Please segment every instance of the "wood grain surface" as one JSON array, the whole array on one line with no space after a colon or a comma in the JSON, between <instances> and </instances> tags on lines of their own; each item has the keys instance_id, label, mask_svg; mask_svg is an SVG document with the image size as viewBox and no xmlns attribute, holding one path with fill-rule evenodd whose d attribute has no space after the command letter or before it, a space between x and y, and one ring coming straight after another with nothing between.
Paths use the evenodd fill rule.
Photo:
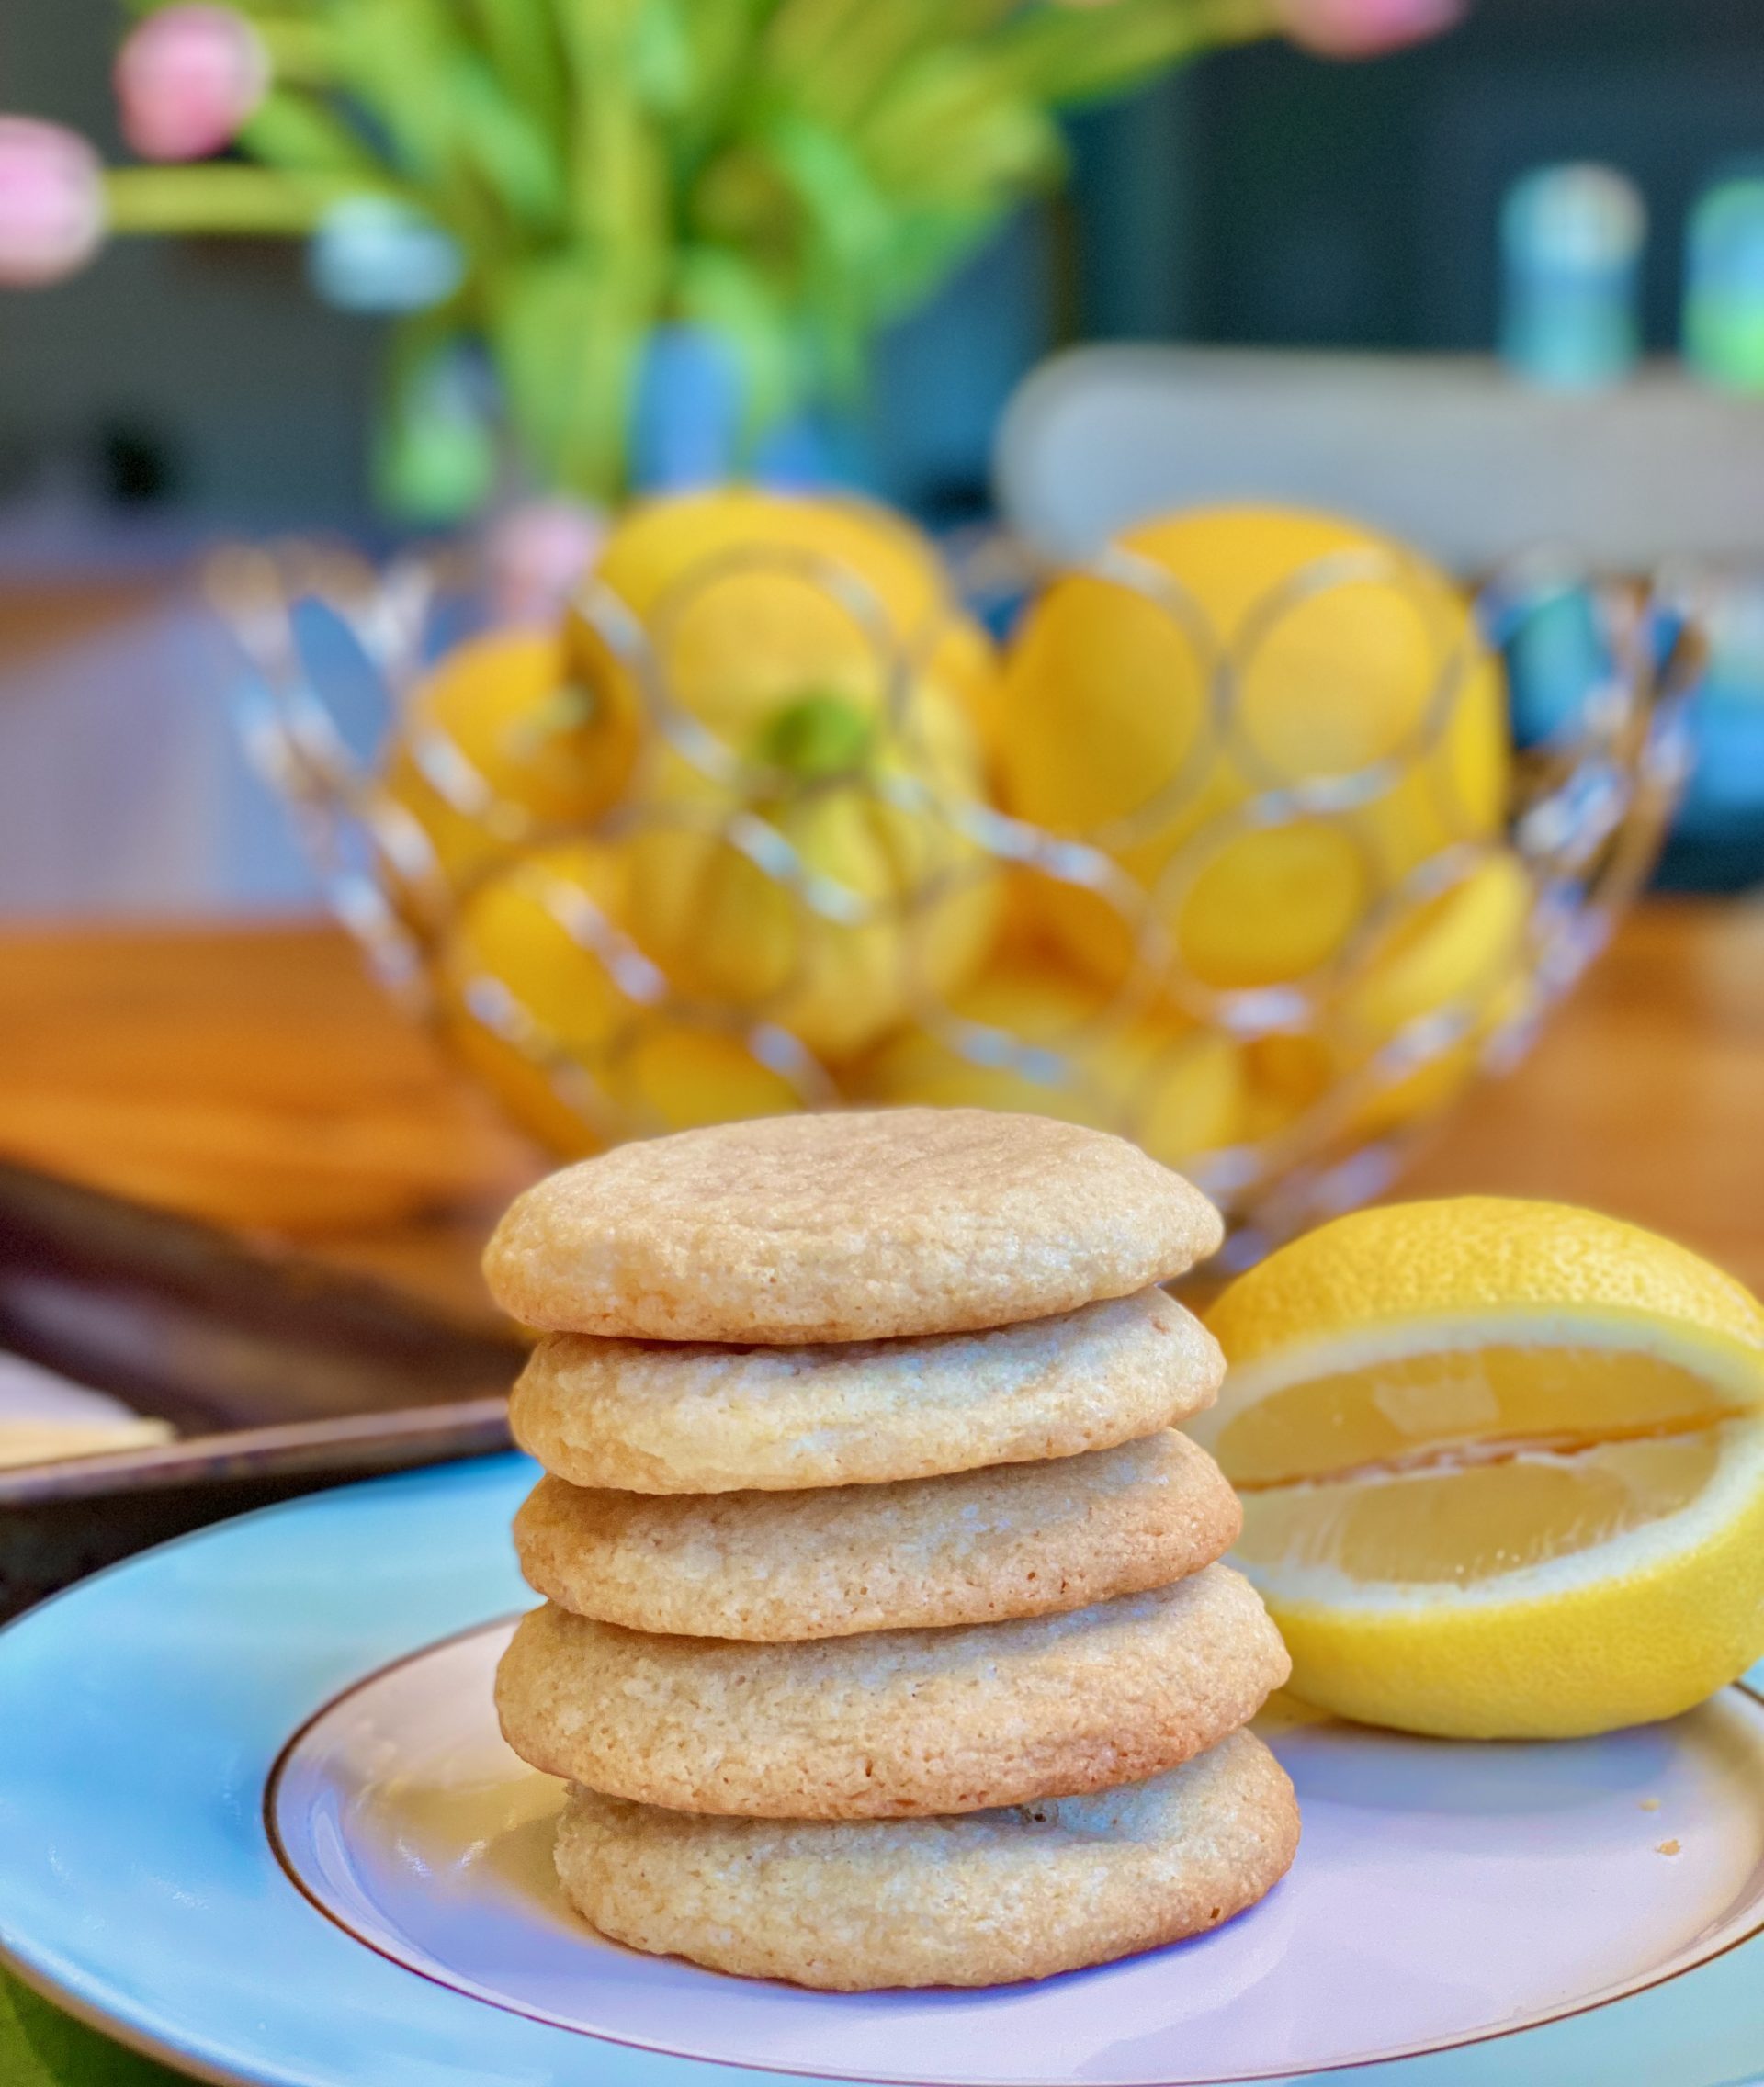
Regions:
<instances>
[{"instance_id":1,"label":"wood grain surface","mask_svg":"<svg viewBox=\"0 0 1764 2087\"><path fill-rule=\"evenodd\" d=\"M370 980L341 931L308 926L11 932L0 937L0 1152L127 1194L221 1222L403 1285L469 1320L492 1316L477 1272L477 1253L499 1209L547 1163ZM1400 1194L1503 1191L1586 1202L1671 1234L1764 1289L1764 905L1654 901L1634 914L1518 1073L1474 1093L1401 1185Z\"/></svg>"}]
</instances>

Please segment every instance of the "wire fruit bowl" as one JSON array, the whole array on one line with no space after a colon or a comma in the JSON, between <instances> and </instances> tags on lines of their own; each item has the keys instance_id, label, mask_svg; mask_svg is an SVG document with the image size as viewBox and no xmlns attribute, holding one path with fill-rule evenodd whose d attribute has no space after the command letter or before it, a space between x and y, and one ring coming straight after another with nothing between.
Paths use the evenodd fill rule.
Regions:
<instances>
[{"instance_id":1,"label":"wire fruit bowl","mask_svg":"<svg viewBox=\"0 0 1764 2087\"><path fill-rule=\"evenodd\" d=\"M487 620L482 575L464 550L407 555L382 568L321 545L225 552L210 568L210 592L246 660L240 711L254 760L289 807L334 908L383 982L554 1152L566 1156L722 1116L922 1100L1040 1109L1129 1135L1203 1185L1228 1217L1226 1269L1382 1190L1476 1077L1510 1069L1603 942L1656 859L1687 772L1686 705L1700 652L1687 596L1670 582L1594 578L1559 558L1520 559L1479 591L1474 633L1441 633L1430 688L1400 739L1354 768L1291 773L1263 741L1247 694L1265 649L1333 591L1380 585L1423 602L1421 581L1395 549L1326 557L1281 581L1225 637L1170 574L1115 547L1079 572L1035 574L1041 593L1074 577L1102 583L1167 622L1198 692L1191 739L1147 801L1084 830L1048 830L952 779L923 669L943 631L902 644L862 577L826 558L763 549L705 559L643 620L591 576L571 612L632 693L628 770L590 818L570 818L501 790L421 700L437 661ZM864 636L876 695L862 747L842 743L839 706L797 705L790 755L730 738L684 690L671 641L697 600L757 570L815 592ZM1196 958L1182 923L1226 851L1279 852L1295 834L1355 853L1367 894L1343 932L1286 976L1244 978ZM1521 728L1503 824L1438 818L1438 843L1391 868L1364 840L1385 808L1432 785L1482 644L1504 660ZM685 865L690 963L647 933L644 908ZM803 835L854 830L885 875L831 874ZM1023 556L993 538L967 559L967 594L1022 581ZM1241 781L1223 802L1216 785L1223 763ZM1042 917L1067 921L1051 953ZM465 863L448 833L474 837Z\"/></svg>"}]
</instances>

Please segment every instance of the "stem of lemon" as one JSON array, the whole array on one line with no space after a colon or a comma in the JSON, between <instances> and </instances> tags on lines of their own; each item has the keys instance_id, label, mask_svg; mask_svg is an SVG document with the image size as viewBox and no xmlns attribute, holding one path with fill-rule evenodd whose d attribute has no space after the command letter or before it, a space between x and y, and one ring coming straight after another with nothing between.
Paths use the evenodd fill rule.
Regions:
<instances>
[{"instance_id":1,"label":"stem of lemon","mask_svg":"<svg viewBox=\"0 0 1764 2087\"><path fill-rule=\"evenodd\" d=\"M845 696L819 691L796 699L774 713L757 738L756 751L760 759L804 781L816 780L856 771L867 763L876 743L876 721Z\"/></svg>"}]
</instances>

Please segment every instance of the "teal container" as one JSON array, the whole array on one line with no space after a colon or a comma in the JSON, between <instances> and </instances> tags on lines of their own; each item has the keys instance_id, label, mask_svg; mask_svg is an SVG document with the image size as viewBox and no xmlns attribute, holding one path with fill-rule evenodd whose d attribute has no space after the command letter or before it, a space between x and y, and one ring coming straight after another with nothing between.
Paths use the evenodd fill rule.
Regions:
<instances>
[{"instance_id":1,"label":"teal container","mask_svg":"<svg viewBox=\"0 0 1764 2087\"><path fill-rule=\"evenodd\" d=\"M1646 230L1645 207L1634 183L1615 169L1589 163L1540 167L1521 177L1508 192L1500 217L1503 273L1501 353L1511 369L1529 382L1555 389L1591 389L1621 382L1640 356L1639 269Z\"/></svg>"},{"instance_id":2,"label":"teal container","mask_svg":"<svg viewBox=\"0 0 1764 2087\"><path fill-rule=\"evenodd\" d=\"M1707 189L1693 209L1688 237L1683 327L1685 356L1692 367L1709 382L1735 391L1764 393L1764 173L1721 180Z\"/></svg>"}]
</instances>

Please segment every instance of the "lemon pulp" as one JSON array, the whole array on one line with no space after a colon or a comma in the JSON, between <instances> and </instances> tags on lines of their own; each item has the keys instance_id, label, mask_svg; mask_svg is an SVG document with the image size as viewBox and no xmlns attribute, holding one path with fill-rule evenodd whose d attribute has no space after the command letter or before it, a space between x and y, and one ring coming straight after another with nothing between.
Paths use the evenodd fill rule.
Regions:
<instances>
[{"instance_id":1,"label":"lemon pulp","mask_svg":"<svg viewBox=\"0 0 1764 2087\"><path fill-rule=\"evenodd\" d=\"M1470 1586L1586 1551L1679 1513L1692 1505L1714 1475L1720 1447L1718 1431L1704 1428L1687 1435L1599 1444L1570 1453L1522 1450L1497 1462L1284 1486L1246 1495L1239 1557L1251 1566L1331 1570L1356 1583Z\"/></svg>"},{"instance_id":2,"label":"lemon pulp","mask_svg":"<svg viewBox=\"0 0 1764 2087\"><path fill-rule=\"evenodd\" d=\"M1241 1488L1274 1486L1373 1466L1397 1463L1463 1446L1493 1443L1564 1447L1713 1423L1738 1409L1719 1384L1685 1363L1654 1354L1586 1346L1514 1345L1428 1350L1317 1375L1270 1393L1225 1422L1211 1446L1229 1478Z\"/></svg>"}]
</instances>

